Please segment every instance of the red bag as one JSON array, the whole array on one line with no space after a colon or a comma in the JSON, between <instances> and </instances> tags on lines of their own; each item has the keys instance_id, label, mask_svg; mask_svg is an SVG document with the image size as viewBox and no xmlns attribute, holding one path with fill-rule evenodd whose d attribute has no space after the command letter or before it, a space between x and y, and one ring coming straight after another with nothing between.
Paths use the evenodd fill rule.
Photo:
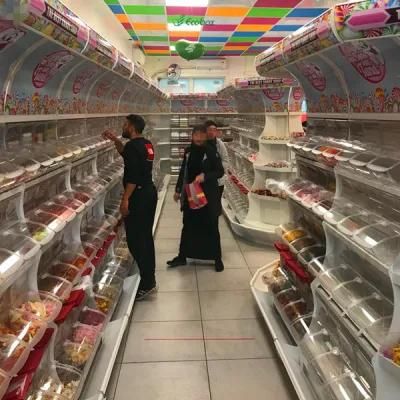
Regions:
<instances>
[{"instance_id":1,"label":"red bag","mask_svg":"<svg viewBox=\"0 0 400 400\"><path fill-rule=\"evenodd\" d=\"M200 184L196 182L192 182L191 184L186 184L185 187L189 205L190 208L194 210L200 209L207 205L208 203L207 199L202 188Z\"/></svg>"}]
</instances>

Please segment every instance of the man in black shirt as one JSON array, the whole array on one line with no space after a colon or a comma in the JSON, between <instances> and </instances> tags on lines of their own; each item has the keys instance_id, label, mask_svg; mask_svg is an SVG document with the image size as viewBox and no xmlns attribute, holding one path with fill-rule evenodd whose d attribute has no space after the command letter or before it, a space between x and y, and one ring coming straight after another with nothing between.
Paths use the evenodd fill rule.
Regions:
<instances>
[{"instance_id":1,"label":"man in black shirt","mask_svg":"<svg viewBox=\"0 0 400 400\"><path fill-rule=\"evenodd\" d=\"M154 156L154 149L152 143L142 136L145 125L144 119L138 115L128 115L123 128L122 137L130 140L124 145L113 132L106 132L105 137L113 141L118 151L124 159L124 174L123 178L124 192L121 202L120 209L121 213L124 218L127 242L130 251L137 263L140 271L141 279L137 299L140 300L157 290L155 276L155 252L153 234L153 227L157 203L157 191L152 180L152 172Z\"/></svg>"}]
</instances>

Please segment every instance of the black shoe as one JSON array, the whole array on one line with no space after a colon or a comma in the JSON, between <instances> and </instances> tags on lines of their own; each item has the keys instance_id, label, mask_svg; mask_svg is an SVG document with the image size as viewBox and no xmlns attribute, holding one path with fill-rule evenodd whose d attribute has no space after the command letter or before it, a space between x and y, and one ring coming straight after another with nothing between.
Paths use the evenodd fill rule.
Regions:
<instances>
[{"instance_id":1,"label":"black shoe","mask_svg":"<svg viewBox=\"0 0 400 400\"><path fill-rule=\"evenodd\" d=\"M167 265L171 268L177 267L180 266L185 266L187 263L186 258L182 258L178 256L173 259L169 261L167 261Z\"/></svg>"},{"instance_id":2,"label":"black shoe","mask_svg":"<svg viewBox=\"0 0 400 400\"><path fill-rule=\"evenodd\" d=\"M215 270L216 272L220 272L224 271L224 265L221 259L215 261Z\"/></svg>"},{"instance_id":3,"label":"black shoe","mask_svg":"<svg viewBox=\"0 0 400 400\"><path fill-rule=\"evenodd\" d=\"M157 292L158 288L157 286L152 287L154 288L138 290L138 291L136 295L136 301L140 301L144 299L148 296L152 294L153 293Z\"/></svg>"}]
</instances>

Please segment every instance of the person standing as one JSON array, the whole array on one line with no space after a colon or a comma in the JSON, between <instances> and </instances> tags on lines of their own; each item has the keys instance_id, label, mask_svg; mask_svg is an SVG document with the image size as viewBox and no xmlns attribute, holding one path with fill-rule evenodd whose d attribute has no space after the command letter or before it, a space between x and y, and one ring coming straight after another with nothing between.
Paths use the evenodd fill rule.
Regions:
<instances>
[{"instance_id":1,"label":"person standing","mask_svg":"<svg viewBox=\"0 0 400 400\"><path fill-rule=\"evenodd\" d=\"M226 171L229 166L229 157L227 149L225 144L220 137L220 133L215 122L211 120L207 120L205 124L207 130L207 134L209 143L215 147L222 161L223 166ZM218 186L219 200L221 203L224 189L225 179L225 175L218 180ZM222 205L221 207L221 214L222 212Z\"/></svg>"},{"instance_id":2,"label":"person standing","mask_svg":"<svg viewBox=\"0 0 400 400\"><path fill-rule=\"evenodd\" d=\"M123 180L124 192L121 200L120 211L124 219L128 249L136 261L140 272L141 279L136 299L140 300L157 290L155 274L155 251L153 233L153 228L158 197L152 178L152 173L154 157L154 149L152 143L142 136L145 126L145 120L139 115L132 114L127 116L126 121L123 127L122 137L130 140L124 145L115 134L109 131L105 132L104 136L113 141L124 162L124 171Z\"/></svg>"},{"instance_id":3,"label":"person standing","mask_svg":"<svg viewBox=\"0 0 400 400\"><path fill-rule=\"evenodd\" d=\"M224 270L222 258L220 236L218 226L218 218L221 212L221 206L218 188L218 179L224 175L223 165L215 147L207 143L207 135L205 126L196 126L192 133L192 145L186 149L174 195L175 202L181 200L181 209L183 213L183 225L178 256L166 263L171 267L186 265L188 258L204 260L215 260L215 269L218 273ZM207 200L207 205L199 209L191 209L188 201L185 186L195 181L200 184Z\"/></svg>"}]
</instances>

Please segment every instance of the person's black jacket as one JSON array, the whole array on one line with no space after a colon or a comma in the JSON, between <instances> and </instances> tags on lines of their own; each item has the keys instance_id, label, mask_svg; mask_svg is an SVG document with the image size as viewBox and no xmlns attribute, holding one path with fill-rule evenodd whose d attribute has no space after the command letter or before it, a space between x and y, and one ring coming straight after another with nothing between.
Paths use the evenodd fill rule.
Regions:
<instances>
[{"instance_id":1,"label":"person's black jacket","mask_svg":"<svg viewBox=\"0 0 400 400\"><path fill-rule=\"evenodd\" d=\"M214 146L207 144L204 159L202 163L202 172L205 176L205 181L201 184L208 202L208 205L210 212L213 216L219 216L221 213L221 203L219 199L218 185L218 181L224 174L224 170L221 159ZM175 192L181 194L182 204L183 210L188 207L186 193L184 189L184 185L192 182L184 182L185 173L187 160L188 160L190 151L190 145L185 151L184 158L181 166L178 180L176 185Z\"/></svg>"}]
</instances>

